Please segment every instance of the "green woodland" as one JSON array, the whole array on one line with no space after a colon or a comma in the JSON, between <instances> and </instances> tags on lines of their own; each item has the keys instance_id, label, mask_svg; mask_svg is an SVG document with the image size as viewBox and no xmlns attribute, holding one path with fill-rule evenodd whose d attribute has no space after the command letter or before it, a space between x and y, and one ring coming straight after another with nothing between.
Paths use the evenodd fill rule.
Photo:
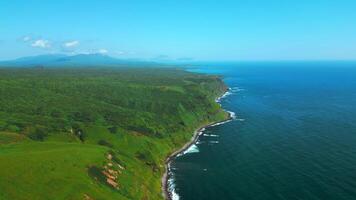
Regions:
<instances>
[{"instance_id":1,"label":"green woodland","mask_svg":"<svg viewBox=\"0 0 356 200\"><path fill-rule=\"evenodd\" d=\"M162 199L161 178L164 171L164 162L168 155L190 140L195 129L205 124L226 119L227 115L214 100L218 96L225 92L226 88L220 77L187 72L181 69L164 68L0 68L0 200L80 199L87 200L112 199L138 199L143 200Z\"/></svg>"}]
</instances>

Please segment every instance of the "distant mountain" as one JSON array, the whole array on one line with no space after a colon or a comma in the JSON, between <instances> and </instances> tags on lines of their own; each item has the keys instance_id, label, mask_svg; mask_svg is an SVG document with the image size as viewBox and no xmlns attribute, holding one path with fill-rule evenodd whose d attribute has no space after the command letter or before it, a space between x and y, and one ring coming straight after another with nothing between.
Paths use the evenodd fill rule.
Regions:
<instances>
[{"instance_id":1,"label":"distant mountain","mask_svg":"<svg viewBox=\"0 0 356 200\"><path fill-rule=\"evenodd\" d=\"M79 67L99 67L116 66L120 67L127 66L160 66L162 65L154 62L145 61L130 59L117 59L106 55L100 54L79 54L70 56L62 54L49 54L47 55L43 55L27 57L19 58L14 60L4 61L0 61L0 67L40 67L38 66L45 67Z\"/></svg>"},{"instance_id":2,"label":"distant mountain","mask_svg":"<svg viewBox=\"0 0 356 200\"><path fill-rule=\"evenodd\" d=\"M47 63L53 62L55 60L60 59L66 57L66 55L58 54L47 54L49 55L44 55L34 56L24 57L13 60L5 61L0 61L0 66L28 66L43 65Z\"/></svg>"}]
</instances>

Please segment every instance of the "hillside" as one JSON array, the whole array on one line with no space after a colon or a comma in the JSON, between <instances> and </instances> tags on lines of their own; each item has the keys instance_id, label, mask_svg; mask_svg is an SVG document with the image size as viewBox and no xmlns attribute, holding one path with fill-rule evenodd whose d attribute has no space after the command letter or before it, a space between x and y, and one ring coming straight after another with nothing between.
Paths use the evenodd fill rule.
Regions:
<instances>
[{"instance_id":1,"label":"hillside","mask_svg":"<svg viewBox=\"0 0 356 200\"><path fill-rule=\"evenodd\" d=\"M75 68L35 68L1 68L0 74L0 199L126 199L162 199L160 179L164 171L164 160L169 154L189 140L196 128L207 123L224 119L227 115L214 100L227 89L219 77L189 73L178 69L124 68L79 69Z\"/></svg>"}]
</instances>

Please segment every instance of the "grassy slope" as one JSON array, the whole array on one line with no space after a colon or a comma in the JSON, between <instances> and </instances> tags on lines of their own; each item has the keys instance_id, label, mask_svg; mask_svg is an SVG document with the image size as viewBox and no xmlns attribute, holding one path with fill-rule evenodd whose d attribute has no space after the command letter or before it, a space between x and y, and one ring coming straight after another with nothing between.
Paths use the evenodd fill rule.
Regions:
<instances>
[{"instance_id":1,"label":"grassy slope","mask_svg":"<svg viewBox=\"0 0 356 200\"><path fill-rule=\"evenodd\" d=\"M2 146L0 154L0 171L1 181L0 186L1 190L0 195L1 199L79 199L83 199L85 193L100 199L108 198L119 199L125 199L124 197L108 188L96 183L88 176L85 169L90 165L96 164L100 165L104 160L103 155L108 149L95 145L87 145L64 143L41 143L30 142L23 144L14 144Z\"/></svg>"},{"instance_id":2,"label":"grassy slope","mask_svg":"<svg viewBox=\"0 0 356 200\"><path fill-rule=\"evenodd\" d=\"M178 148L190 139L195 128L206 123L223 119L226 115L213 100L226 89L220 80L215 77L195 75L177 70L108 70L106 74L103 70L50 70L40 71L28 70L0 70L0 95L4 97L0 101L0 199L157 199L161 199L160 178L164 169L164 160L169 153ZM125 167L118 176L119 189L114 188L90 176L88 170L92 165L102 169L107 162L108 151L117 158L114 163ZM78 137L73 127L86 134L82 138ZM109 128L115 127L114 131Z\"/></svg>"}]
</instances>

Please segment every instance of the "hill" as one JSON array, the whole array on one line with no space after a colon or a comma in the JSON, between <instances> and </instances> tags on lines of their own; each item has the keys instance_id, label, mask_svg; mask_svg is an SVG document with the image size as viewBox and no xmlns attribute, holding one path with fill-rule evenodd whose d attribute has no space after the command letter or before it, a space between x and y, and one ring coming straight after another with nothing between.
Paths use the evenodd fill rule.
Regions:
<instances>
[{"instance_id":1,"label":"hill","mask_svg":"<svg viewBox=\"0 0 356 200\"><path fill-rule=\"evenodd\" d=\"M195 74L176 69L135 68L4 68L0 70L0 132L0 199L122 199L162 199L160 179L164 171L164 160L172 152L191 139L194 129L210 122L225 119L227 115L214 100L227 89L219 77Z\"/></svg>"}]
</instances>

